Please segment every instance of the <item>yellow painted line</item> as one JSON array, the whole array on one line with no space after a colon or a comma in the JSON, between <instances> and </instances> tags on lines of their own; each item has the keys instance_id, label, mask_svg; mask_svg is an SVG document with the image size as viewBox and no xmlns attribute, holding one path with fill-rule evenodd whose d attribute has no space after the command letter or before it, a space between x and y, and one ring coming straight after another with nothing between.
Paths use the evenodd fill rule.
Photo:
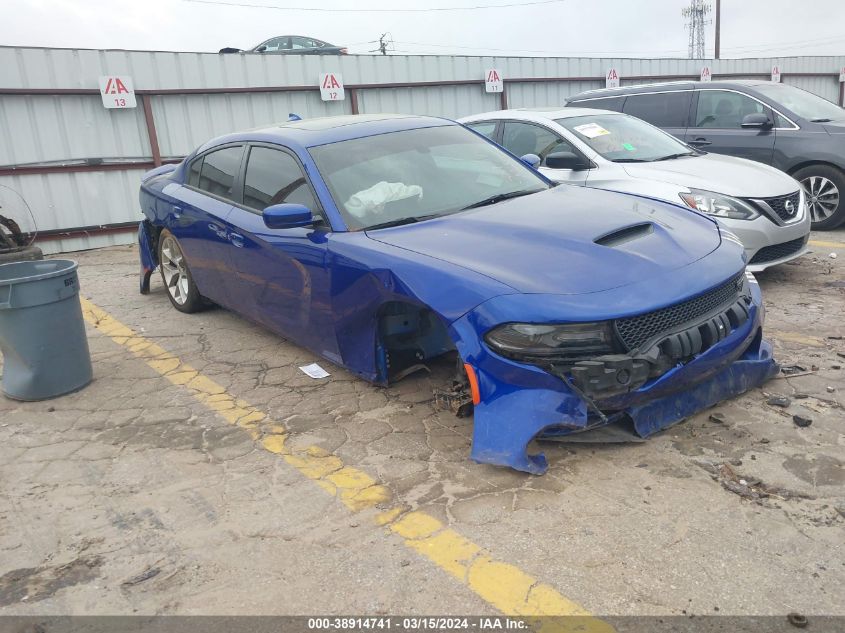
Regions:
<instances>
[{"instance_id":1,"label":"yellow painted line","mask_svg":"<svg viewBox=\"0 0 845 633\"><path fill-rule=\"evenodd\" d=\"M363 471L344 464L340 458L317 446L294 450L287 446L288 429L248 403L229 394L226 389L160 346L143 337L86 299L81 298L84 317L97 330L128 350L173 384L184 387L196 399L230 423L243 429L264 449L279 456L326 492L336 497L353 512L389 503L391 496L388 488ZM426 558L458 580L491 605L507 615L528 617L551 616L581 616L562 620L538 621L539 628L544 630L610 633L615 631L609 624L592 616L582 607L564 596L551 586L540 582L511 564L494 559L493 555L428 514L399 506L377 514L375 522L403 538L405 545Z\"/></svg>"},{"instance_id":2,"label":"yellow painted line","mask_svg":"<svg viewBox=\"0 0 845 633\"><path fill-rule=\"evenodd\" d=\"M816 240L811 240L807 243L812 246L818 246L836 249L845 249L845 243L841 242L837 242Z\"/></svg>"}]
</instances>

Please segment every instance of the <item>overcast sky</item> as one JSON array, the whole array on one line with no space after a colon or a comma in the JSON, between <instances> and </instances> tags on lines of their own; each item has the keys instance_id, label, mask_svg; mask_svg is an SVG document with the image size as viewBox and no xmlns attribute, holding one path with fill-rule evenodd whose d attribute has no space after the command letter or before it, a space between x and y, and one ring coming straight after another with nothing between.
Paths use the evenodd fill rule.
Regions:
<instances>
[{"instance_id":1,"label":"overcast sky","mask_svg":"<svg viewBox=\"0 0 845 633\"><path fill-rule=\"evenodd\" d=\"M278 34L303 34L348 47L352 53L368 52L383 31L391 33L396 53L551 55L622 57L686 57L688 37L681 11L690 0L354 0L222 0L218 2L281 7L285 9L226 6L193 0L0 0L0 45L195 51L215 51L224 46L247 48ZM722 0L722 57L845 55L845 0ZM522 4L503 8L453 11L400 12L383 9L432 9L506 4ZM713 55L713 24L707 27L707 57ZM365 12L360 9L382 9L378 12ZM294 7L318 9L309 11Z\"/></svg>"}]
</instances>

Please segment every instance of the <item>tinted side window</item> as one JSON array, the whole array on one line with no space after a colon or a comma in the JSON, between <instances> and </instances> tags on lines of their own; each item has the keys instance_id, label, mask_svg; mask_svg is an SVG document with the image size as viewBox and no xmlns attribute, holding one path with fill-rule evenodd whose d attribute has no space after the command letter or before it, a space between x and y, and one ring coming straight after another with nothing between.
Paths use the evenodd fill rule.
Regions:
<instances>
[{"instance_id":1,"label":"tinted side window","mask_svg":"<svg viewBox=\"0 0 845 633\"><path fill-rule=\"evenodd\" d=\"M695 127L702 128L740 129L742 120L746 115L754 113L767 113L768 109L764 105L745 95L734 92L715 90L701 90L699 94Z\"/></svg>"},{"instance_id":2,"label":"tinted side window","mask_svg":"<svg viewBox=\"0 0 845 633\"><path fill-rule=\"evenodd\" d=\"M673 128L686 127L692 91L679 91L675 92L629 95L624 105L624 113L640 118L658 127L667 128Z\"/></svg>"},{"instance_id":3,"label":"tinted side window","mask_svg":"<svg viewBox=\"0 0 845 633\"><path fill-rule=\"evenodd\" d=\"M550 153L563 151L577 153L570 143L551 131L538 125L518 122L504 122L503 146L518 157L527 154L536 154L544 161L540 164L545 164L545 159Z\"/></svg>"},{"instance_id":4,"label":"tinted side window","mask_svg":"<svg viewBox=\"0 0 845 633\"><path fill-rule=\"evenodd\" d=\"M197 188L199 184L200 174L200 170L202 166L203 160L202 156L199 158L194 160L190 165L188 177L188 184Z\"/></svg>"},{"instance_id":5,"label":"tinted side window","mask_svg":"<svg viewBox=\"0 0 845 633\"><path fill-rule=\"evenodd\" d=\"M233 185L240 166L243 150L243 146L237 146L215 151L205 155L200 172L199 188L211 194L230 199L234 199L233 192Z\"/></svg>"},{"instance_id":6,"label":"tinted side window","mask_svg":"<svg viewBox=\"0 0 845 633\"><path fill-rule=\"evenodd\" d=\"M282 151L261 147L253 147L250 151L244 183L244 204L255 209L260 210L275 204L289 203L305 205L316 214L318 211L316 202L303 172L293 157Z\"/></svg>"},{"instance_id":7,"label":"tinted side window","mask_svg":"<svg viewBox=\"0 0 845 633\"><path fill-rule=\"evenodd\" d=\"M497 123L494 121L492 122L482 122L466 124L468 125L466 126L492 140L496 140L494 137Z\"/></svg>"},{"instance_id":8,"label":"tinted side window","mask_svg":"<svg viewBox=\"0 0 845 633\"><path fill-rule=\"evenodd\" d=\"M616 97L611 97L591 99L582 101L576 101L569 104L575 107L581 107L599 109L604 109L618 112L622 112L622 107L625 96L618 96Z\"/></svg>"},{"instance_id":9,"label":"tinted side window","mask_svg":"<svg viewBox=\"0 0 845 633\"><path fill-rule=\"evenodd\" d=\"M275 38L269 41L265 44L265 52L290 49L291 48L290 41L290 37L278 37L280 38Z\"/></svg>"}]
</instances>

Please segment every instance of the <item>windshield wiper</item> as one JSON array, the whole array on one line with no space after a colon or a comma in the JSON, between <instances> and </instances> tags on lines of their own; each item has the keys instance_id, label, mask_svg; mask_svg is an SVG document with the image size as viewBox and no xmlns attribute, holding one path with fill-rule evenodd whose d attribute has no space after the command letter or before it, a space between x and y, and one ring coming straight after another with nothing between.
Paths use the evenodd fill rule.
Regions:
<instances>
[{"instance_id":1,"label":"windshield wiper","mask_svg":"<svg viewBox=\"0 0 845 633\"><path fill-rule=\"evenodd\" d=\"M651 162L655 162L669 160L678 158L686 156L695 156L700 155L696 152L684 152L682 153L677 153L668 155L658 158L652 159Z\"/></svg>"},{"instance_id":2,"label":"windshield wiper","mask_svg":"<svg viewBox=\"0 0 845 633\"><path fill-rule=\"evenodd\" d=\"M367 226L364 230L367 231L376 229L400 226L415 223L438 216L438 214L431 214L431 215L412 217L407 217Z\"/></svg>"},{"instance_id":3,"label":"windshield wiper","mask_svg":"<svg viewBox=\"0 0 845 633\"><path fill-rule=\"evenodd\" d=\"M490 205L506 200L536 193L543 190L530 189L532 190L520 190L494 195L464 207L460 210L467 210Z\"/></svg>"},{"instance_id":4,"label":"windshield wiper","mask_svg":"<svg viewBox=\"0 0 845 633\"><path fill-rule=\"evenodd\" d=\"M809 120L812 122L817 123L832 122L832 119L828 118L816 118Z\"/></svg>"},{"instance_id":5,"label":"windshield wiper","mask_svg":"<svg viewBox=\"0 0 845 633\"><path fill-rule=\"evenodd\" d=\"M629 158L620 158L618 159L610 159L615 163L636 163L651 162L651 159Z\"/></svg>"}]
</instances>

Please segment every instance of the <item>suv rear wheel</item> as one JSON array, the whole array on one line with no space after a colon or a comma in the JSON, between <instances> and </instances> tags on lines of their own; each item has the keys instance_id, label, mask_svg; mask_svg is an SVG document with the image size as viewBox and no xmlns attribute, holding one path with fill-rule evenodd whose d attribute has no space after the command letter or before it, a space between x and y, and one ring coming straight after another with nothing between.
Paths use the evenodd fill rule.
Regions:
<instances>
[{"instance_id":1,"label":"suv rear wheel","mask_svg":"<svg viewBox=\"0 0 845 633\"><path fill-rule=\"evenodd\" d=\"M845 194L845 174L837 168L826 165L811 165L796 171L793 175L804 187L812 223L812 228L818 230L832 229L845 222L845 204L842 199Z\"/></svg>"}]
</instances>

